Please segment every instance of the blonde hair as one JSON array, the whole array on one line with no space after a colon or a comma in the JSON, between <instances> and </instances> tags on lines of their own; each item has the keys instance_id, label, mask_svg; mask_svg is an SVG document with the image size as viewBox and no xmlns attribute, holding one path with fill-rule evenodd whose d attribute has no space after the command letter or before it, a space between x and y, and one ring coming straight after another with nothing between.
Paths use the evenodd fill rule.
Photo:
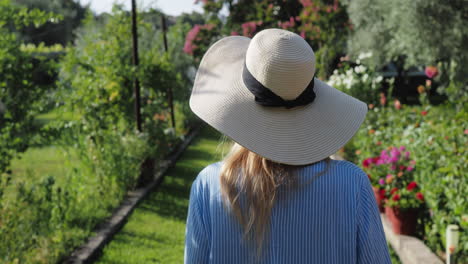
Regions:
<instances>
[{"instance_id":1,"label":"blonde hair","mask_svg":"<svg viewBox=\"0 0 468 264\"><path fill-rule=\"evenodd\" d=\"M274 162L262 157L235 143L225 158L221 170L220 179L221 193L226 206L234 215L242 227L244 232L244 239L255 242L258 257L260 254L261 250L268 227L271 211L278 194L278 189L280 186L297 187L297 180L294 171L298 166L287 165ZM316 175L312 180L325 173L327 169ZM240 200L241 196L243 197L242 206Z\"/></svg>"}]
</instances>

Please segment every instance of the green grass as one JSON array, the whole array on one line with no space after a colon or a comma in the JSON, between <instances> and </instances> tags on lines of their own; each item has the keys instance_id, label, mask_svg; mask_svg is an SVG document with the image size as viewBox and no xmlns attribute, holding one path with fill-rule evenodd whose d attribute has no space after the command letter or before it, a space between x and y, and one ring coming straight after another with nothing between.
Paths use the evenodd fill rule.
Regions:
<instances>
[{"instance_id":1,"label":"green grass","mask_svg":"<svg viewBox=\"0 0 468 264\"><path fill-rule=\"evenodd\" d=\"M30 147L11 162L12 178L15 180L26 180L30 182L33 180L35 181L41 178L51 176L59 180L70 170L70 168L78 166L78 157L72 148L57 146L53 143L41 138L40 140L41 144L34 145ZM54 121L69 121L77 119L77 115L71 112L63 112L61 108L56 108L51 111L37 116L36 121L39 127L43 126Z\"/></svg>"},{"instance_id":2,"label":"green grass","mask_svg":"<svg viewBox=\"0 0 468 264\"><path fill-rule=\"evenodd\" d=\"M52 176L57 179L63 178L63 175L67 174L71 167L78 166L73 163L78 162L76 155L71 148L67 150L62 147L50 145L52 146L34 147L30 148L18 158L12 160L11 169L12 167L12 175L14 180L21 180L28 179L28 181L40 177Z\"/></svg>"},{"instance_id":3,"label":"green grass","mask_svg":"<svg viewBox=\"0 0 468 264\"><path fill-rule=\"evenodd\" d=\"M111 243L104 248L102 256L96 263L123 263L127 264L134 263L183 263L185 226L190 187L197 174L207 165L217 161L222 157L217 149L220 136L217 132L210 128L204 128L202 132L185 152L174 168L169 170L159 188L137 207L122 230L115 236Z\"/></svg>"}]
</instances>

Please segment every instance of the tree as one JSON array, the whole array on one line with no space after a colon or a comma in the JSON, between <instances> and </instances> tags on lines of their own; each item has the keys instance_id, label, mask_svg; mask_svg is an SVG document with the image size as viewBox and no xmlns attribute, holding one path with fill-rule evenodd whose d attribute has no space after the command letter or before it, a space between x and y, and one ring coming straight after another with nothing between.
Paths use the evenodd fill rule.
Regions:
<instances>
[{"instance_id":1,"label":"tree","mask_svg":"<svg viewBox=\"0 0 468 264\"><path fill-rule=\"evenodd\" d=\"M33 58L29 55L22 51L20 47L21 43L15 31L25 26L39 26L49 21L58 21L60 17L53 14L44 12L37 9L29 9L13 5L9 0L0 0L0 173L8 169L11 159L19 152L25 151L28 145L33 125L33 120L34 116L37 112L37 103L44 92L43 86L35 85L33 71L34 73Z\"/></svg>"},{"instance_id":2,"label":"tree","mask_svg":"<svg viewBox=\"0 0 468 264\"><path fill-rule=\"evenodd\" d=\"M449 90L449 96L455 97L467 96L468 90L467 86L468 78L465 67L468 63L468 55L465 50L468 45L468 6L464 0L443 1L433 0L397 0L393 1L379 0L347 0L348 12L354 27L353 35L349 41L350 53L356 54L362 51L372 51L374 65L378 66L391 61L400 61L403 67L418 65L436 65L440 70L440 76L439 81L445 86L450 84L458 87L458 89Z\"/></svg>"},{"instance_id":3,"label":"tree","mask_svg":"<svg viewBox=\"0 0 468 264\"><path fill-rule=\"evenodd\" d=\"M25 42L28 42L36 44L43 43L48 46L50 45L57 44L66 45L74 40L74 30L80 26L82 20L85 16L87 11L89 10L87 6L82 6L79 1L73 0L15 0L14 2L19 5L31 9L38 9L47 12L52 12L61 15L63 19L57 22L47 22L39 27L29 26L20 29L21 35Z\"/></svg>"}]
</instances>

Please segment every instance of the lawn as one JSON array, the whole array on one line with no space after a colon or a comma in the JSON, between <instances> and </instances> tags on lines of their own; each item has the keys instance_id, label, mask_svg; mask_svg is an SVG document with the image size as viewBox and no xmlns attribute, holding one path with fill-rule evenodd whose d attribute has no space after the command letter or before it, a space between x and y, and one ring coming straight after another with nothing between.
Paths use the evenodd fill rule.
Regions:
<instances>
[{"instance_id":1,"label":"lawn","mask_svg":"<svg viewBox=\"0 0 468 264\"><path fill-rule=\"evenodd\" d=\"M13 180L26 180L29 182L35 182L41 178L51 176L60 181L72 167L78 166L78 159L76 154L72 148L55 144L57 142L48 142L49 140L40 137L39 132L38 133L38 140L39 144L34 144L26 150L26 152L20 154L17 158L13 159L11 165ZM36 120L36 124L41 127L55 121L69 121L76 120L77 116L70 112L64 112L57 108L49 112L37 116Z\"/></svg>"},{"instance_id":2,"label":"lawn","mask_svg":"<svg viewBox=\"0 0 468 264\"><path fill-rule=\"evenodd\" d=\"M183 263L185 226L190 188L193 181L197 175L205 166L219 160L222 152L218 148L220 134L210 128L204 128L201 133L188 148L177 163L175 167L169 170L159 188L155 191L136 208L126 225L114 238L111 243L104 248L102 256L97 263Z\"/></svg>"}]
</instances>

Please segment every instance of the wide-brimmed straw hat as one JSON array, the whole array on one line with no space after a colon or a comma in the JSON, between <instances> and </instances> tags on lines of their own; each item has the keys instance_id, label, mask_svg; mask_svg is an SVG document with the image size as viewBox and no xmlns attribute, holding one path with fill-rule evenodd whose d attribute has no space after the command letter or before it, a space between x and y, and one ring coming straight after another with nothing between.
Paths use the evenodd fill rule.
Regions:
<instances>
[{"instance_id":1,"label":"wide-brimmed straw hat","mask_svg":"<svg viewBox=\"0 0 468 264\"><path fill-rule=\"evenodd\" d=\"M366 104L330 86L314 77L315 71L315 55L309 44L297 34L282 29L266 29L256 34L252 39L240 36L232 36L223 38L212 45L202 58L195 80L190 100L190 106L193 112L210 125L239 144L265 158L280 163L294 165L302 165L314 163L334 154L350 140L362 123L367 112Z\"/></svg>"}]
</instances>

